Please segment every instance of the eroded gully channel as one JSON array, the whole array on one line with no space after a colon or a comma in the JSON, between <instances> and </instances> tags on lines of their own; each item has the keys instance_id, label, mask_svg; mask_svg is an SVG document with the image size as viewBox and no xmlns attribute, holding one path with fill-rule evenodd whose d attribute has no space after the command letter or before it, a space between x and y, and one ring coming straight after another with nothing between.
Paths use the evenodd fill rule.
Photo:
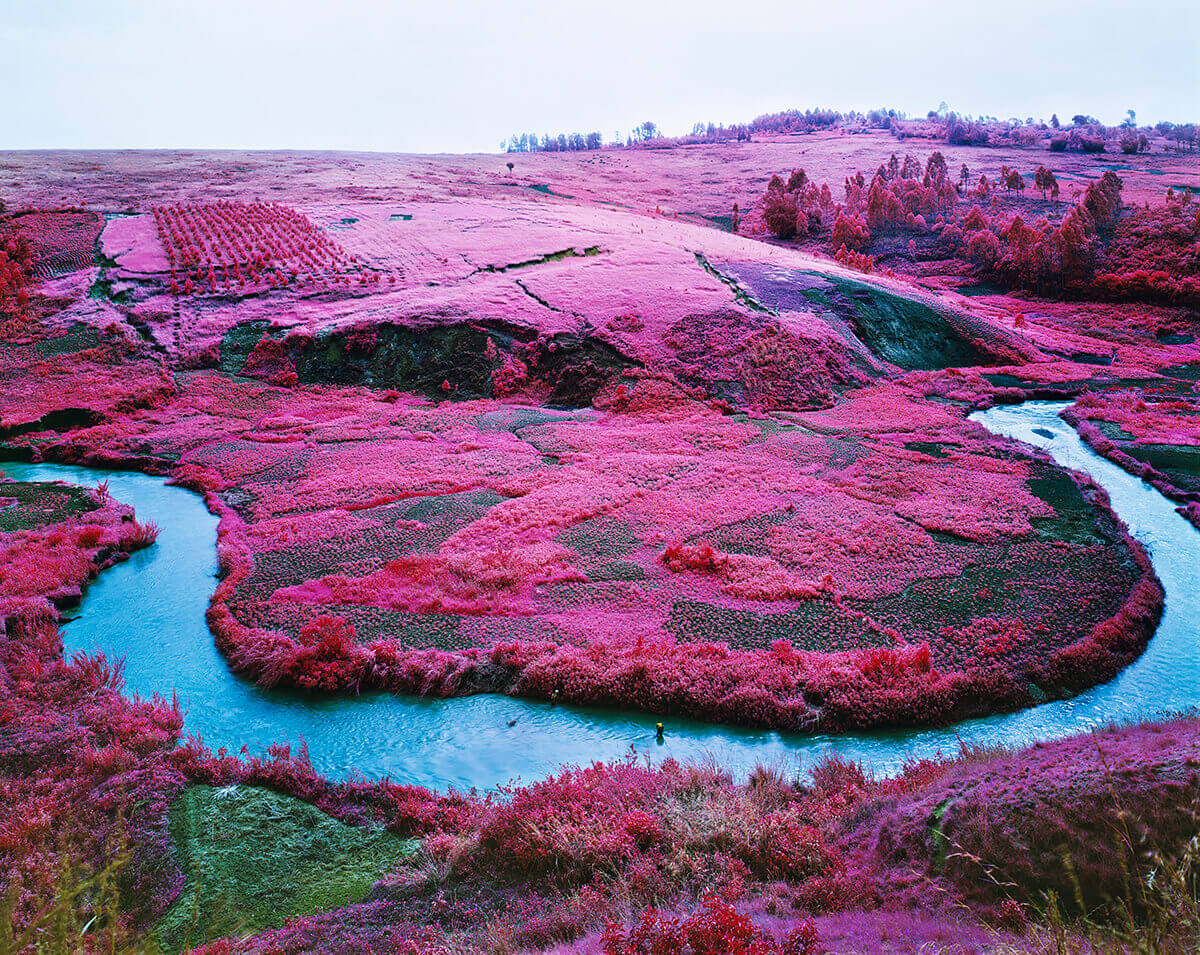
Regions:
<instances>
[{"instance_id":1,"label":"eroded gully channel","mask_svg":"<svg viewBox=\"0 0 1200 955\"><path fill-rule=\"evenodd\" d=\"M5 463L2 468L12 479L93 485L107 479L112 495L161 528L156 545L105 571L89 588L78 615L64 625L65 652L83 651L125 658L126 693L179 695L186 733L198 734L211 747L257 754L274 742L307 743L315 769L336 778L356 772L434 788L489 789L511 781L541 779L562 765L621 758L633 750L652 759L697 760L710 754L728 770L743 776L759 762L798 772L832 751L881 774L897 771L908 759L957 754L960 743L1020 745L1080 732L1115 721L1139 720L1200 705L1200 588L1195 587L1195 568L1200 567L1200 535L1158 492L1093 453L1058 415L1065 403L1029 402L973 414L972 418L992 431L1044 449L1062 466L1085 472L1108 491L1113 508L1147 549L1167 594L1161 624L1143 655L1114 680L1071 699L946 727L849 735L796 735L665 718L665 742L655 742L654 715L620 710L558 706L493 694L441 700L376 693L334 698L262 690L232 674L215 647L204 614L216 581L216 520L198 495L147 475L52 465Z\"/></svg>"}]
</instances>

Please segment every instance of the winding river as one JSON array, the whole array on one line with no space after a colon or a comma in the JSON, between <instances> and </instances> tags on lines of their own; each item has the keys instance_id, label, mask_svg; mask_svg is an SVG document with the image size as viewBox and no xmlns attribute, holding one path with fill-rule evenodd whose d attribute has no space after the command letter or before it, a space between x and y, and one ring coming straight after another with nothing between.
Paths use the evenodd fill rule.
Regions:
<instances>
[{"instance_id":1,"label":"winding river","mask_svg":"<svg viewBox=\"0 0 1200 955\"><path fill-rule=\"evenodd\" d=\"M1017 745L1076 733L1108 722L1141 719L1200 705L1200 589L1195 583L1200 562L1200 535L1158 492L1093 453L1058 415L1066 403L1029 402L976 413L972 418L990 430L1045 449L1060 465L1087 473L1108 491L1113 507L1147 549L1166 590L1166 609L1159 628L1144 654L1114 680L1068 700L943 728L853 735L802 736L667 718L665 740L656 743L653 716L645 713L558 706L492 694L439 701L377 693L348 698L321 698L257 688L231 673L215 647L203 616L216 581L216 521L198 495L147 475L53 465L8 463L1 465L11 479L92 485L107 479L112 495L161 528L157 545L104 572L89 589L78 614L63 627L66 648L125 658L126 690L144 696L175 691L185 712L185 732L197 734L211 747L260 752L273 742L307 743L315 768L335 778L357 773L436 788L491 789L511 781L541 779L560 765L618 758L634 750L656 761L665 757L694 761L710 754L724 767L743 775L760 762L798 771L831 750L880 774L897 771L908 759L956 753L960 743Z\"/></svg>"}]
</instances>

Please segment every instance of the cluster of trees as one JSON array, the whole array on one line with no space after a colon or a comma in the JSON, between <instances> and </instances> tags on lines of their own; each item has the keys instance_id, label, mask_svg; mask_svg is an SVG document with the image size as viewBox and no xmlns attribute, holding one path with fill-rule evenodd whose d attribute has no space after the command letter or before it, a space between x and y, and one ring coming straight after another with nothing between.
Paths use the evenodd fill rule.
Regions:
<instances>
[{"instance_id":1,"label":"cluster of trees","mask_svg":"<svg viewBox=\"0 0 1200 955\"><path fill-rule=\"evenodd\" d=\"M556 152L598 150L603 144L602 136L598 130L584 134L576 132L568 134L561 133L554 136L545 133L539 138L536 133L518 133L501 142L501 149L506 152Z\"/></svg>"},{"instance_id":2,"label":"cluster of trees","mask_svg":"<svg viewBox=\"0 0 1200 955\"><path fill-rule=\"evenodd\" d=\"M665 137L651 124L643 124L626 140L625 147L660 148L670 148L676 146L731 142L748 142L753 140L750 128L744 124L728 125L699 122L694 125L691 133L678 137ZM646 126L652 127L650 131L653 135L647 135Z\"/></svg>"},{"instance_id":3,"label":"cluster of trees","mask_svg":"<svg viewBox=\"0 0 1200 955\"><path fill-rule=\"evenodd\" d=\"M986 145L989 140L989 133L982 123L970 120L961 120L953 113L944 121L946 142L956 145Z\"/></svg>"},{"instance_id":4,"label":"cluster of trees","mask_svg":"<svg viewBox=\"0 0 1200 955\"><path fill-rule=\"evenodd\" d=\"M764 114L754 118L749 125L750 132L784 134L810 131L816 129L830 128L839 124L848 118L838 111L823 109L810 109L806 110L792 109L773 113ZM858 114L849 114L854 118Z\"/></svg>"},{"instance_id":5,"label":"cluster of trees","mask_svg":"<svg viewBox=\"0 0 1200 955\"><path fill-rule=\"evenodd\" d=\"M1122 180L1109 170L1099 180L1091 182L1082 198L1056 223L1043 216L1028 224L1022 216L986 215L977 204L959 221L946 224L941 234L943 245L974 264L993 280L1008 287L1031 289L1047 295L1086 294L1109 298L1200 305L1200 211L1192 207L1190 192L1179 196L1169 192L1165 207L1124 210L1121 200ZM1052 172L1039 167L1034 181L1044 195L1056 196L1058 189Z\"/></svg>"},{"instance_id":6,"label":"cluster of trees","mask_svg":"<svg viewBox=\"0 0 1200 955\"><path fill-rule=\"evenodd\" d=\"M906 117L904 113L893 109L880 108L876 109L868 110L864 117L865 121L872 126L885 129L890 127L893 121L899 120L903 121Z\"/></svg>"},{"instance_id":7,"label":"cluster of trees","mask_svg":"<svg viewBox=\"0 0 1200 955\"><path fill-rule=\"evenodd\" d=\"M554 136L546 133L540 137L535 133L519 133L501 141L501 149L506 152L553 152L586 151L604 148L630 148L635 147L666 148L679 145L751 141L751 126L744 124L727 125L708 122L696 122L690 133L680 137L665 137L654 121L646 121L634 127L624 139L617 132L609 143L605 143L600 132L561 134Z\"/></svg>"},{"instance_id":8,"label":"cluster of trees","mask_svg":"<svg viewBox=\"0 0 1200 955\"><path fill-rule=\"evenodd\" d=\"M751 128L745 124L728 125L699 122L694 125L690 134L673 140L682 145L717 142L738 141L736 142L751 141Z\"/></svg>"},{"instance_id":9,"label":"cluster of trees","mask_svg":"<svg viewBox=\"0 0 1200 955\"><path fill-rule=\"evenodd\" d=\"M917 138L941 140L954 145L983 146L988 145L1043 146L1048 138L1051 151L1105 152L1107 144L1117 141L1126 154L1150 151L1150 135L1154 132L1170 141L1177 151L1200 149L1200 125L1163 122L1152 128L1137 127L1135 110L1127 110L1128 117L1117 127L1107 127L1090 114L1075 114L1066 127L1054 113L1048 124L1032 117L1001 120L993 116L962 116L941 104L938 110L930 110L924 119L909 120L904 112L886 108L844 112L825 108L793 109L759 115L747 124L696 123L688 135L665 138L654 122L639 123L625 138L617 132L607 145L599 132L559 134L518 133L500 142L505 152L574 151L640 146L666 148L678 145L750 140L753 134L785 135L844 126L870 127L890 130L898 139Z\"/></svg>"},{"instance_id":10,"label":"cluster of trees","mask_svg":"<svg viewBox=\"0 0 1200 955\"><path fill-rule=\"evenodd\" d=\"M1045 167L1039 166L1034 175L1034 180L1036 188L1041 191L1043 200L1050 199L1057 200L1060 192L1057 180L1053 172Z\"/></svg>"},{"instance_id":11,"label":"cluster of trees","mask_svg":"<svg viewBox=\"0 0 1200 955\"><path fill-rule=\"evenodd\" d=\"M668 146L710 142L742 141L751 139L746 125L729 126L700 122L694 124L691 134L680 137L664 137L656 122L646 121L634 127L623 140L618 131L609 143L605 143L600 132L544 134L539 138L536 133L519 133L501 141L501 149L506 152L565 152L641 146Z\"/></svg>"},{"instance_id":12,"label":"cluster of trees","mask_svg":"<svg viewBox=\"0 0 1200 955\"><path fill-rule=\"evenodd\" d=\"M1083 199L1071 208L1059 223L1053 224L1043 215L1030 226L1019 214L1007 220L1002 216L986 217L977 204L962 221L964 237L961 249L972 262L1008 286L1033 289L1044 292L1062 292L1069 288L1089 288L1095 273L1097 236L1111 231L1121 208L1122 181L1114 172L1106 171L1102 178L1090 184Z\"/></svg>"},{"instance_id":13,"label":"cluster of trees","mask_svg":"<svg viewBox=\"0 0 1200 955\"><path fill-rule=\"evenodd\" d=\"M853 111L845 113L829 109L818 108L805 110L791 109L757 116L749 123L727 125L702 122L695 123L690 133L677 137L665 137L655 122L647 121L637 125L623 138L618 131L606 144L600 132L546 134L516 133L500 142L501 150L505 152L564 152L641 146L665 148L678 145L752 141L753 134L789 134L836 127L843 123L857 123L883 128L906 115L893 109L874 109L864 113Z\"/></svg>"},{"instance_id":14,"label":"cluster of trees","mask_svg":"<svg viewBox=\"0 0 1200 955\"><path fill-rule=\"evenodd\" d=\"M1089 126L1070 130L1050 137L1048 148L1053 152L1076 151L1088 154L1105 153L1109 137L1107 128L1102 126ZM1139 137L1136 133L1125 132L1120 138L1122 149L1127 152L1149 151L1149 140L1143 135ZM1127 148L1126 144L1131 142L1133 148Z\"/></svg>"},{"instance_id":15,"label":"cluster of trees","mask_svg":"<svg viewBox=\"0 0 1200 955\"><path fill-rule=\"evenodd\" d=\"M843 200L836 203L827 184L818 186L799 168L786 179L773 175L762 198L763 226L776 238L809 238L828 232L830 250L839 261L867 272L873 267L872 246L874 240L906 232L933 242L942 256L961 258L1001 285L1049 294L1086 294L1187 304L1200 302L1200 210L1193 204L1191 192L1169 193L1164 208L1122 211L1122 180L1111 170L1089 185L1082 198L1062 215L1052 212L1028 222L1026 216L1002 214L997 189L1020 195L1028 183L1018 170L1003 166L994 181L983 174L971 188L971 172L964 163L954 175L940 152L934 151L924 165L913 156L893 157L868 180L859 172L845 179ZM1053 171L1040 165L1031 178L1043 201L1057 201L1061 188ZM976 200L964 216L958 211L960 197Z\"/></svg>"},{"instance_id":16,"label":"cluster of trees","mask_svg":"<svg viewBox=\"0 0 1200 955\"><path fill-rule=\"evenodd\" d=\"M757 116L749 125L750 132L786 134L832 128L842 125L854 125L885 129L891 128L907 118L904 112L889 108L872 109L865 112L852 111L844 112L821 108L804 110L793 109Z\"/></svg>"},{"instance_id":17,"label":"cluster of trees","mask_svg":"<svg viewBox=\"0 0 1200 955\"><path fill-rule=\"evenodd\" d=\"M1054 113L1047 124L1031 117L1002 120L986 116L974 118L961 116L945 109L945 104L938 110L929 112L924 120L905 122L902 114L883 124L899 138L923 138L942 139L954 145L1039 147L1048 141L1051 151L1071 150L1087 153L1102 153L1114 140L1126 154L1150 151L1150 137L1155 132L1172 141L1176 150L1193 149L1200 145L1200 129L1194 124L1177 125L1165 121L1152 128L1137 126L1135 110L1128 110L1126 119L1118 126L1108 127L1089 114L1075 114L1066 125Z\"/></svg>"},{"instance_id":18,"label":"cluster of trees","mask_svg":"<svg viewBox=\"0 0 1200 955\"><path fill-rule=\"evenodd\" d=\"M1200 147L1200 124L1193 123L1183 124L1176 124L1168 122L1160 122L1154 129L1163 137L1174 144L1177 150L1194 150Z\"/></svg>"},{"instance_id":19,"label":"cluster of trees","mask_svg":"<svg viewBox=\"0 0 1200 955\"><path fill-rule=\"evenodd\" d=\"M826 183L819 188L808 177L803 169L793 171L786 182L778 175L772 176L763 198L763 213L764 223L769 231L778 238L804 237L823 228L834 212L834 204L831 191Z\"/></svg>"},{"instance_id":20,"label":"cluster of trees","mask_svg":"<svg viewBox=\"0 0 1200 955\"><path fill-rule=\"evenodd\" d=\"M904 229L923 232L935 218L949 214L957 201L959 188L952 180L945 158L936 150L923 167L919 160L906 155L902 163L894 153L888 163L880 166L868 185L861 171L844 181L844 202L835 204L828 183L817 187L802 169L793 171L787 181L777 175L772 177L763 198L763 217L766 228L778 238L806 237L829 227L831 231L833 250L861 251L869 243L872 233L883 234ZM965 182L970 174L964 164L959 173L959 182Z\"/></svg>"},{"instance_id":21,"label":"cluster of trees","mask_svg":"<svg viewBox=\"0 0 1200 955\"><path fill-rule=\"evenodd\" d=\"M1116 223L1111 237L1099 251L1094 282L1097 291L1108 297L1119 299L1149 300L1200 307L1200 211L1189 190L1178 193L1168 189L1166 203L1160 207L1127 210Z\"/></svg>"}]
</instances>

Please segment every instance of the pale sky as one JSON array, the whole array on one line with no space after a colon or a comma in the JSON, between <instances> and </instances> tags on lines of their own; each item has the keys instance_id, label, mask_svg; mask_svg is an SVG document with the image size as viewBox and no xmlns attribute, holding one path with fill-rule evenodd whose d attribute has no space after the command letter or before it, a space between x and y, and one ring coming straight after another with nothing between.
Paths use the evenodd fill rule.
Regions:
<instances>
[{"instance_id":1,"label":"pale sky","mask_svg":"<svg viewBox=\"0 0 1200 955\"><path fill-rule=\"evenodd\" d=\"M648 119L670 134L686 133L695 121L736 122L785 107L864 109L886 105L919 116L944 101L961 113L1043 118L1088 113L1114 125L1133 107L1142 123L1200 121L1200 2L1196 0L989 0L833 0L823 5L784 0L494 0L436 0L428 3L344 0L0 0L0 91L6 93L0 127L0 149L181 147L360 149L414 152L496 151L505 135L600 130L606 140Z\"/></svg>"}]
</instances>

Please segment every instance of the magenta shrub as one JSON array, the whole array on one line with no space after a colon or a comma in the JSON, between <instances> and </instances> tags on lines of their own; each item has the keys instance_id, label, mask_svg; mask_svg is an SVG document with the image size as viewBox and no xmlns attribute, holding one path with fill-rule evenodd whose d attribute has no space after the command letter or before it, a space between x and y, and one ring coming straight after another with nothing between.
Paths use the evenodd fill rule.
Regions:
<instances>
[{"instance_id":1,"label":"magenta shrub","mask_svg":"<svg viewBox=\"0 0 1200 955\"><path fill-rule=\"evenodd\" d=\"M684 917L668 918L653 909L647 909L638 923L625 930L614 923L606 928L602 941L604 955L683 955L686 951L698 955L813 955L821 951L815 926L810 921L795 929L780 941L756 928L748 917L737 912L732 905L716 896L707 896L696 910Z\"/></svg>"}]
</instances>

